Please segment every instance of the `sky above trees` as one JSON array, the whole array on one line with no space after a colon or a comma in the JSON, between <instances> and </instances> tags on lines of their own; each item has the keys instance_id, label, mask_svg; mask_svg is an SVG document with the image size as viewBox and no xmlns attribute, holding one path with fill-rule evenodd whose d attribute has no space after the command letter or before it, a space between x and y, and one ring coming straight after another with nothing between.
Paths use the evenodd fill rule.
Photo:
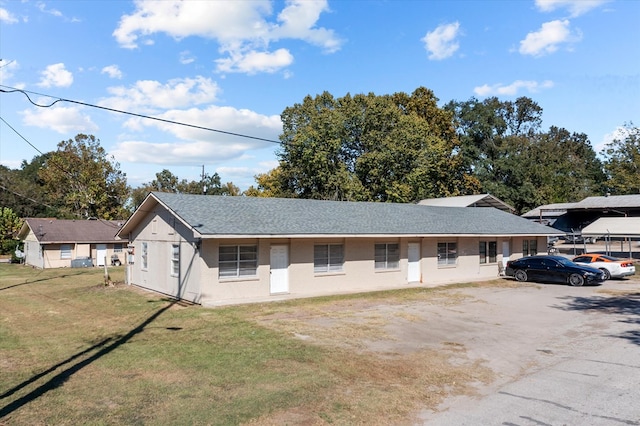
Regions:
<instances>
[{"instance_id":1,"label":"sky above trees","mask_svg":"<svg viewBox=\"0 0 640 426\"><path fill-rule=\"evenodd\" d=\"M640 123L640 27L640 2L587 0L485 1L330 1L175 2L171 1L64 1L0 1L0 99L0 163L13 169L37 155L56 150L57 144L80 133L95 134L108 154L115 156L132 187L150 181L164 168L188 180L198 179L205 165L206 171L245 189L254 183L253 176L277 166L278 139L283 130L280 114L306 97L328 92L337 97L373 92L378 95L412 91L421 86L431 89L441 103L496 96L508 102L527 95L542 108L542 128L556 126L587 135L597 153L628 122ZM111 112L103 108L130 112L136 116ZM12 89L27 90L32 102L23 94ZM77 102L55 102L59 98Z\"/></svg>"}]
</instances>

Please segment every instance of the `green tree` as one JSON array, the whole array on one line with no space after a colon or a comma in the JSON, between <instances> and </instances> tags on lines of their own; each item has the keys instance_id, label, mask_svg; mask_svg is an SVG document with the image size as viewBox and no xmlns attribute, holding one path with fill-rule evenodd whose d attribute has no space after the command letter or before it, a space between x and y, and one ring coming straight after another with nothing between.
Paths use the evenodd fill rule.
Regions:
<instances>
[{"instance_id":1,"label":"green tree","mask_svg":"<svg viewBox=\"0 0 640 426\"><path fill-rule=\"evenodd\" d=\"M18 241L16 237L22 225L23 221L14 212L11 208L4 207L0 207L0 254L13 254L18 245Z\"/></svg>"},{"instance_id":2,"label":"green tree","mask_svg":"<svg viewBox=\"0 0 640 426\"><path fill-rule=\"evenodd\" d=\"M472 191L478 185L473 177L464 173L464 164L458 154L459 148L451 113L438 107L436 98L429 89L419 88L410 95L403 93L380 96L372 94L347 95L337 99L327 92L315 97L307 96L302 103L285 109L282 115L283 129L278 177L280 184L270 186L280 188L279 193L302 198L412 202L422 198L455 195Z\"/></svg>"},{"instance_id":3,"label":"green tree","mask_svg":"<svg viewBox=\"0 0 640 426\"><path fill-rule=\"evenodd\" d=\"M4 206L10 208L20 217L57 217L59 213L58 209L49 204L49 198L41 180L37 176L39 170L50 154L44 154L39 156L34 157L30 163L23 161L20 169L10 169L4 166L0 165L0 206Z\"/></svg>"},{"instance_id":4,"label":"green tree","mask_svg":"<svg viewBox=\"0 0 640 426\"><path fill-rule=\"evenodd\" d=\"M282 187L281 168L277 167L267 172L254 176L256 182L256 186L251 186L243 192L245 196L262 197L271 197L290 198L289 194L286 193Z\"/></svg>"},{"instance_id":5,"label":"green tree","mask_svg":"<svg viewBox=\"0 0 640 426\"><path fill-rule=\"evenodd\" d=\"M624 138L616 139L610 143L601 151L601 155L605 158L604 165L607 176L607 185L609 192L616 195L640 194L640 128L634 126L632 122L624 125Z\"/></svg>"},{"instance_id":6,"label":"green tree","mask_svg":"<svg viewBox=\"0 0 640 426\"><path fill-rule=\"evenodd\" d=\"M445 108L453 112L461 142L461 154L466 170L479 178L482 192L490 193L515 207L518 213L523 213L539 205L562 202L574 202L591 195L602 193L603 174L602 166L585 134L571 133L564 129L553 126L546 132L541 131L542 108L529 98L521 97L514 102L488 98L481 102L473 98L466 102L450 102Z\"/></svg>"},{"instance_id":7,"label":"green tree","mask_svg":"<svg viewBox=\"0 0 640 426\"><path fill-rule=\"evenodd\" d=\"M70 217L95 217L103 219L116 219L126 217L128 213L123 207L129 195L125 174L119 170L119 165L113 158L109 157L97 138L91 135L78 134L75 138L59 142L58 150L52 153L38 173L38 177L43 181L45 189L53 204L63 210Z\"/></svg>"},{"instance_id":8,"label":"green tree","mask_svg":"<svg viewBox=\"0 0 640 426\"><path fill-rule=\"evenodd\" d=\"M166 168L156 174L156 178L150 182L142 184L141 186L132 190L128 206L131 211L135 210L142 202L149 192L161 192L210 195L224 195L235 196L240 195L240 189L230 181L225 184L221 184L221 179L217 172L212 175L206 174L199 181L193 180L181 179Z\"/></svg>"}]
</instances>

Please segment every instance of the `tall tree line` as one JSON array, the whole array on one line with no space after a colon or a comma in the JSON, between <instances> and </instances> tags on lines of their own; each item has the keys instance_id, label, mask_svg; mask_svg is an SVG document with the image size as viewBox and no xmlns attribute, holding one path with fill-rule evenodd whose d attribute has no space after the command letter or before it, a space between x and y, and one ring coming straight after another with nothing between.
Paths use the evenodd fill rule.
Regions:
<instances>
[{"instance_id":1,"label":"tall tree line","mask_svg":"<svg viewBox=\"0 0 640 426\"><path fill-rule=\"evenodd\" d=\"M243 192L230 181L223 185L217 172L192 181L181 179L165 168L154 179L135 188L130 187L118 163L103 149L95 136L81 134L59 143L56 151L36 156L15 170L0 165L0 205L8 217L38 217L124 219L140 204L149 191L158 191L218 195L234 195L390 202L416 202L425 198L490 193L512 205L521 213L543 204L578 201L590 195L640 193L640 130L631 123L625 124L623 135L607 145L598 157L585 133L572 133L561 127L541 128L543 109L530 98L522 97L512 101L502 101L494 97L483 100L452 101L441 107L432 91L421 86L410 94L400 92L388 95L360 94L337 98L326 92L286 108L281 115L283 124L278 167L255 177L256 184Z\"/></svg>"},{"instance_id":2,"label":"tall tree line","mask_svg":"<svg viewBox=\"0 0 640 426\"><path fill-rule=\"evenodd\" d=\"M415 202L427 198L489 193L514 206L519 214L543 204L578 201L591 195L640 193L640 145L638 128L627 123L623 137L610 143L598 156L585 133L573 133L556 125L542 130L542 108L530 98L522 97L512 101L502 101L495 97L482 100L452 101L441 107L436 106L438 100L427 88L418 88L410 95L403 93L379 96L372 94L336 98L326 92L313 98L309 97L282 112L283 128L278 168L256 176L256 185L244 193L249 195L348 200Z\"/></svg>"}]
</instances>

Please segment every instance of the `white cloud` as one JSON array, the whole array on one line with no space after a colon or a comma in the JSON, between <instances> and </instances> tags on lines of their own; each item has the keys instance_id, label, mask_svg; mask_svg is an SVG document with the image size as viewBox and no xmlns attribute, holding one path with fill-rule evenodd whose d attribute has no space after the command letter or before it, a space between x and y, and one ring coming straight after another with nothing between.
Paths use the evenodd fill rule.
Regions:
<instances>
[{"instance_id":1,"label":"white cloud","mask_svg":"<svg viewBox=\"0 0 640 426\"><path fill-rule=\"evenodd\" d=\"M4 8L0 8L0 22L8 24L18 23L18 19L6 9Z\"/></svg>"},{"instance_id":2,"label":"white cloud","mask_svg":"<svg viewBox=\"0 0 640 426\"><path fill-rule=\"evenodd\" d=\"M69 107L55 106L50 108L40 108L33 110L26 110L21 112L24 124L41 128L50 129L62 134L94 133L98 130L98 126L94 123L88 115L84 115L78 107Z\"/></svg>"},{"instance_id":3,"label":"white cloud","mask_svg":"<svg viewBox=\"0 0 640 426\"><path fill-rule=\"evenodd\" d=\"M42 76L38 86L43 87L68 87L72 85L73 81L73 74L65 69L64 63L59 63L50 65L43 71L41 73Z\"/></svg>"},{"instance_id":4,"label":"white cloud","mask_svg":"<svg viewBox=\"0 0 640 426\"><path fill-rule=\"evenodd\" d=\"M194 62L196 60L195 59L189 51L184 51L180 52L180 58L179 60L181 64L186 65Z\"/></svg>"},{"instance_id":5,"label":"white cloud","mask_svg":"<svg viewBox=\"0 0 640 426\"><path fill-rule=\"evenodd\" d=\"M205 109L173 110L157 116L162 119L218 130L223 130L225 133L211 131L159 121L132 119L129 127L137 126L139 130L145 127L152 127L172 135L172 142L160 143L133 140L121 142L112 153L121 162L186 165L213 164L228 160L241 158L249 150L275 145L269 142L237 136L246 135L277 141L283 127L279 115L266 116L248 110L225 107L211 106Z\"/></svg>"},{"instance_id":6,"label":"white cloud","mask_svg":"<svg viewBox=\"0 0 640 426\"><path fill-rule=\"evenodd\" d=\"M153 80L146 80L138 81L132 86L128 87L120 86L107 88L112 97L100 100L99 105L119 110L134 111L142 113L156 111L160 109L169 109L202 104L211 102L215 100L220 90L217 84L209 78L198 76L194 78L173 79L164 84Z\"/></svg>"},{"instance_id":7,"label":"white cloud","mask_svg":"<svg viewBox=\"0 0 640 426\"><path fill-rule=\"evenodd\" d=\"M594 152L599 153L615 140L625 140L630 134L630 129L626 127L619 126L610 133L605 134L602 139L598 144L594 146Z\"/></svg>"},{"instance_id":8,"label":"white cloud","mask_svg":"<svg viewBox=\"0 0 640 426\"><path fill-rule=\"evenodd\" d=\"M279 49L274 52L258 52L254 51L243 53L232 54L229 58L220 59L216 60L218 70L222 72L237 72L249 74L255 74L259 72L264 72L273 73L292 64L294 58L287 49Z\"/></svg>"},{"instance_id":9,"label":"white cloud","mask_svg":"<svg viewBox=\"0 0 640 426\"><path fill-rule=\"evenodd\" d=\"M491 86L486 84L485 85L474 88L474 93L477 95L482 97L498 95L509 96L515 96L523 89L530 93L536 93L543 89L548 89L554 86L553 81L547 80L542 82L517 80L508 85L496 84Z\"/></svg>"},{"instance_id":10,"label":"white cloud","mask_svg":"<svg viewBox=\"0 0 640 426\"><path fill-rule=\"evenodd\" d=\"M559 9L567 9L570 13L572 17L575 17L583 14L608 2L610 0L536 0L535 3L538 9L544 12L550 12Z\"/></svg>"},{"instance_id":11,"label":"white cloud","mask_svg":"<svg viewBox=\"0 0 640 426\"><path fill-rule=\"evenodd\" d=\"M272 3L266 0L246 1L166 1L142 0L135 3L137 8L132 14L122 16L118 26L112 34L123 48L133 49L151 40L151 36L157 33L164 33L177 39L195 36L216 40L219 44L219 52L226 57L218 61L223 71L246 72L272 72L276 69L288 66L292 61L291 54L287 52L289 58L280 50L273 52L269 48L270 43L283 39L301 40L320 47L327 53L338 51L343 42L331 30L315 26L322 13L329 10L326 0L307 1L299 0L287 0L284 9L279 13L275 22L268 19L272 12Z\"/></svg>"},{"instance_id":12,"label":"white cloud","mask_svg":"<svg viewBox=\"0 0 640 426\"><path fill-rule=\"evenodd\" d=\"M520 42L519 52L524 55L540 56L558 51L560 44L568 44L576 42L582 38L579 32L572 33L570 29L570 20L556 20L544 23L538 31L527 34L526 38Z\"/></svg>"},{"instance_id":13,"label":"white cloud","mask_svg":"<svg viewBox=\"0 0 640 426\"><path fill-rule=\"evenodd\" d=\"M2 59L0 59L0 84L4 84L12 78L15 71L19 70L19 65L17 61L13 60L9 61Z\"/></svg>"},{"instance_id":14,"label":"white cloud","mask_svg":"<svg viewBox=\"0 0 640 426\"><path fill-rule=\"evenodd\" d=\"M121 79L122 79L123 75L123 74L117 65L110 65L105 67L101 70L102 75L103 74L107 74L110 78Z\"/></svg>"},{"instance_id":15,"label":"white cloud","mask_svg":"<svg viewBox=\"0 0 640 426\"><path fill-rule=\"evenodd\" d=\"M321 14L329 10L327 1L288 0L286 6L278 16L278 21L282 24L279 26L275 26L269 37L274 40L285 38L300 39L321 47L328 53L332 53L340 49L342 42L333 31L323 28L315 28L316 23L319 19Z\"/></svg>"},{"instance_id":16,"label":"white cloud","mask_svg":"<svg viewBox=\"0 0 640 426\"><path fill-rule=\"evenodd\" d=\"M460 26L459 22L448 24L444 24L437 27L434 31L428 32L422 40L425 44L425 48L429 53L429 59L440 60L450 57L458 50L459 44L456 39L460 34L459 30Z\"/></svg>"},{"instance_id":17,"label":"white cloud","mask_svg":"<svg viewBox=\"0 0 640 426\"><path fill-rule=\"evenodd\" d=\"M40 11L44 13L50 14L57 17L61 17L63 16L61 12L59 10L55 9L47 9L46 4L43 2L39 2L38 1L37 6Z\"/></svg>"}]
</instances>

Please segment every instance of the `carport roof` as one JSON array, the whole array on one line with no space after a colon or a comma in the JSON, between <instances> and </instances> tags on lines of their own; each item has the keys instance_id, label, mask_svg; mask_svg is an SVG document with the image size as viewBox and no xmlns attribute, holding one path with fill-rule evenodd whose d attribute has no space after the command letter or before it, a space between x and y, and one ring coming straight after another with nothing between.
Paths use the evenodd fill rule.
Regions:
<instances>
[{"instance_id":1,"label":"carport roof","mask_svg":"<svg viewBox=\"0 0 640 426\"><path fill-rule=\"evenodd\" d=\"M504 211L511 212L515 211L515 208L511 206L499 199L489 194L478 194L474 195L470 195L439 198L433 198L421 200L418 204L423 205L450 207L493 207Z\"/></svg>"},{"instance_id":2,"label":"carport roof","mask_svg":"<svg viewBox=\"0 0 640 426\"><path fill-rule=\"evenodd\" d=\"M126 236L160 203L200 237L241 236L267 237L342 236L418 236L457 235L519 235L542 236L559 234L554 229L493 208L438 207L410 204L332 201L297 199L195 195L152 192L120 230L119 236Z\"/></svg>"},{"instance_id":3,"label":"carport roof","mask_svg":"<svg viewBox=\"0 0 640 426\"><path fill-rule=\"evenodd\" d=\"M582 235L593 236L602 236L606 235L614 237L640 237L640 217L606 217L599 219L582 229Z\"/></svg>"},{"instance_id":4,"label":"carport roof","mask_svg":"<svg viewBox=\"0 0 640 426\"><path fill-rule=\"evenodd\" d=\"M618 208L640 208L640 194L633 194L631 195L605 196L595 196L586 198L579 202L574 204L570 209L595 209Z\"/></svg>"}]
</instances>

